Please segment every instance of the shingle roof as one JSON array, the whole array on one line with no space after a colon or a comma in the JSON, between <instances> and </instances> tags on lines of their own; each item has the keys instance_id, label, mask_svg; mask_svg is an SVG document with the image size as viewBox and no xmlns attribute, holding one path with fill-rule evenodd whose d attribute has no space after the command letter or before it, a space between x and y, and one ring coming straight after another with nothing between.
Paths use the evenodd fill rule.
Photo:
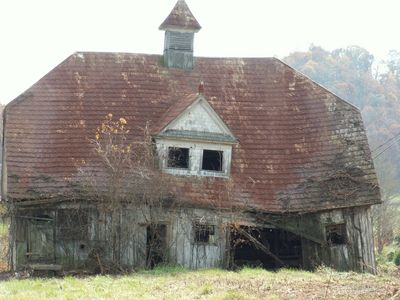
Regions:
<instances>
[{"instance_id":1,"label":"shingle roof","mask_svg":"<svg viewBox=\"0 0 400 300\"><path fill-rule=\"evenodd\" d=\"M229 181L223 178L202 178L194 181L189 177L180 177L174 191L185 200L201 205L212 202L222 206L244 206L272 212L305 212L376 203L380 201L378 185L360 113L357 109L332 94L275 58L195 58L194 70L169 69L162 66L160 55L112 53L76 53L68 58L43 78L18 99L10 103L6 108L5 145L8 185L8 198L29 200L55 193L68 186L66 180L76 174L79 163L83 161L90 162L93 158L88 139L93 137L96 129L108 113L127 119L134 141L141 138L141 129L147 121L154 128L189 105L192 98L186 96L197 91L199 82L205 81L205 97L240 142L233 146L231 177ZM227 183L232 189L227 196Z\"/></svg>"},{"instance_id":2,"label":"shingle roof","mask_svg":"<svg viewBox=\"0 0 400 300\"><path fill-rule=\"evenodd\" d=\"M198 31L202 28L193 15L189 8L184 0L179 0L176 4L173 9L169 15L159 27L160 30L175 29L180 29Z\"/></svg>"}]
</instances>

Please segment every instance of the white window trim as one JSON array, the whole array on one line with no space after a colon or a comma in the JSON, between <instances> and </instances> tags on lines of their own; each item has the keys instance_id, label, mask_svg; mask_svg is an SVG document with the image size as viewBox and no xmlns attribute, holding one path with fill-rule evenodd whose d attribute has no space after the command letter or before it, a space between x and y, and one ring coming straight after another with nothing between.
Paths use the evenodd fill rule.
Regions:
<instances>
[{"instance_id":1,"label":"white window trim","mask_svg":"<svg viewBox=\"0 0 400 300\"><path fill-rule=\"evenodd\" d=\"M199 142L193 141L194 142L162 139L156 140L157 149L160 159L160 167L164 172L180 176L193 176L216 177L220 177L229 178L231 167L232 145L208 143L203 141ZM187 148L189 149L189 169L168 167L168 152L170 147ZM223 160L222 165L223 171L218 171L202 170L203 152L205 150L223 151Z\"/></svg>"}]
</instances>

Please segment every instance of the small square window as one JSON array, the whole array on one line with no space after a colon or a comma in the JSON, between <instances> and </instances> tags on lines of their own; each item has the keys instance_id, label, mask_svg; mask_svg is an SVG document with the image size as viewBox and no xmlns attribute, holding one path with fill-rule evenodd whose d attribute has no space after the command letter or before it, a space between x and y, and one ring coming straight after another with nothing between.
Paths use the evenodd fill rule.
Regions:
<instances>
[{"instance_id":1,"label":"small square window","mask_svg":"<svg viewBox=\"0 0 400 300\"><path fill-rule=\"evenodd\" d=\"M346 230L346 226L345 222L340 224L336 224L328 225L326 227L326 235L327 243L330 245L341 245L346 244L347 240Z\"/></svg>"},{"instance_id":2,"label":"small square window","mask_svg":"<svg viewBox=\"0 0 400 300\"><path fill-rule=\"evenodd\" d=\"M203 150L202 170L213 171L222 171L223 163L223 151L207 150Z\"/></svg>"},{"instance_id":3,"label":"small square window","mask_svg":"<svg viewBox=\"0 0 400 300\"><path fill-rule=\"evenodd\" d=\"M185 148L169 147L168 152L168 161L167 166L173 168L177 168L188 169L189 167L189 149Z\"/></svg>"},{"instance_id":4,"label":"small square window","mask_svg":"<svg viewBox=\"0 0 400 300\"><path fill-rule=\"evenodd\" d=\"M194 223L194 241L197 243L211 243L215 242L215 225L209 225L197 223Z\"/></svg>"}]
</instances>

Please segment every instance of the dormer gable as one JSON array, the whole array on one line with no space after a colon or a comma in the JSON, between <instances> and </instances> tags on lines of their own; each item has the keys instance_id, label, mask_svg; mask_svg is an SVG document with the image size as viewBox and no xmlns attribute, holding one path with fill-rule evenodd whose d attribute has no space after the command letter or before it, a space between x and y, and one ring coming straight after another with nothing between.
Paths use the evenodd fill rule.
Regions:
<instances>
[{"instance_id":1,"label":"dormer gable","mask_svg":"<svg viewBox=\"0 0 400 300\"><path fill-rule=\"evenodd\" d=\"M173 138L189 140L199 140L212 142L216 142L232 144L237 143L237 139L236 138L228 127L208 102L204 95L200 94L191 96L191 103L185 108L178 115L162 128L157 137Z\"/></svg>"},{"instance_id":2,"label":"dormer gable","mask_svg":"<svg viewBox=\"0 0 400 300\"><path fill-rule=\"evenodd\" d=\"M160 166L163 171L175 175L205 176L222 177L229 177L231 164L232 150L232 145L237 143L238 141L231 131L209 103L204 95L199 90L199 94L194 95L190 95L182 99L169 109L161 120L161 124L158 128L158 132L154 135L160 159Z\"/></svg>"}]
</instances>

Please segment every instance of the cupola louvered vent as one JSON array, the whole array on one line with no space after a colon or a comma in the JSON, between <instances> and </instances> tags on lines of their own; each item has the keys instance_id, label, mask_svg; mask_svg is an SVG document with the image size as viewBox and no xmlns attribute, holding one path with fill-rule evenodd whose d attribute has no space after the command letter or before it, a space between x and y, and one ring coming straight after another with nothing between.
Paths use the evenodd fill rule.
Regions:
<instances>
[{"instance_id":1,"label":"cupola louvered vent","mask_svg":"<svg viewBox=\"0 0 400 300\"><path fill-rule=\"evenodd\" d=\"M194 33L198 32L201 28L199 24L192 14L184 0L179 0L167 18L160 26L160 30L165 30L164 57L164 65L169 68L192 69L194 64L193 59L193 53Z\"/></svg>"}]
</instances>

